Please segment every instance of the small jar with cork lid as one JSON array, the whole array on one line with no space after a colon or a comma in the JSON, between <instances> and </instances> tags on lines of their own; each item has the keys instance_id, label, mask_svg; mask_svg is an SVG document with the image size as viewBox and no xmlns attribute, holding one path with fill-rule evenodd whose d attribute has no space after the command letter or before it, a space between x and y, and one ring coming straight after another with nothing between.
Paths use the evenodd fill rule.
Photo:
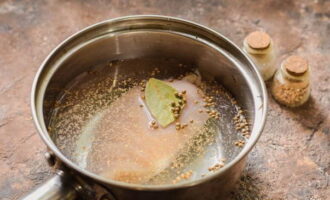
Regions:
<instances>
[{"instance_id":1,"label":"small jar with cork lid","mask_svg":"<svg viewBox=\"0 0 330 200\"><path fill-rule=\"evenodd\" d=\"M271 38L267 33L260 31L256 31L251 33L244 39L243 45L243 49L250 57L256 65L258 68L262 76L265 81L269 80L274 74L276 70L276 54L273 42Z\"/></svg>"},{"instance_id":2,"label":"small jar with cork lid","mask_svg":"<svg viewBox=\"0 0 330 200\"><path fill-rule=\"evenodd\" d=\"M308 99L310 95L310 68L308 62L303 58L299 56L290 56L282 62L280 69L276 73L274 77L271 89L272 94L275 99L280 103L289 107L297 107L305 103Z\"/></svg>"}]
</instances>

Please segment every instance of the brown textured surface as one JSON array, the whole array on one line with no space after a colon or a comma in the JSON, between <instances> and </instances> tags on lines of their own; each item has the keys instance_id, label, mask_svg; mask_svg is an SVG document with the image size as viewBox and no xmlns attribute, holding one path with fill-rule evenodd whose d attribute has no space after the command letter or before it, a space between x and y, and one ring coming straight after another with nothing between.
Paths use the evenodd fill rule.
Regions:
<instances>
[{"instance_id":1,"label":"brown textured surface","mask_svg":"<svg viewBox=\"0 0 330 200\"><path fill-rule=\"evenodd\" d=\"M290 73L294 75L301 75L305 73L307 71L308 67L308 61L300 56L293 55L289 57L284 60L283 64L286 70Z\"/></svg>"},{"instance_id":2,"label":"brown textured surface","mask_svg":"<svg viewBox=\"0 0 330 200\"><path fill-rule=\"evenodd\" d=\"M270 36L266 33L261 31L255 31L251 33L246 37L246 40L249 46L254 49L263 49L267 48L270 44L271 40Z\"/></svg>"},{"instance_id":3,"label":"brown textured surface","mask_svg":"<svg viewBox=\"0 0 330 200\"><path fill-rule=\"evenodd\" d=\"M15 199L23 193L30 190L51 175L50 171L43 157L45 147L38 135L31 120L29 104L32 80L41 62L54 47L65 38L84 27L109 18L133 14L160 14L180 17L206 25L225 35L241 47L243 38L250 32L256 30L264 30L271 34L280 54L280 60L290 54L299 54L308 60L312 69L312 97L304 107L296 109L288 109L277 104L270 97L268 120L262 137L250 155L247 168L237 189L232 196L233 200L257 199L270 200L325 200L330 198L330 111L330 44L328 38L330 34L330 1L322 0L278 1L279 0L255 1L227 0L223 1L209 0L178 1L174 0L163 1L149 0L130 1L124 0L100 1L90 0L71 1L59 0L48 1L36 0L15 1L4 0L0 2L0 139L0 199Z\"/></svg>"}]
</instances>

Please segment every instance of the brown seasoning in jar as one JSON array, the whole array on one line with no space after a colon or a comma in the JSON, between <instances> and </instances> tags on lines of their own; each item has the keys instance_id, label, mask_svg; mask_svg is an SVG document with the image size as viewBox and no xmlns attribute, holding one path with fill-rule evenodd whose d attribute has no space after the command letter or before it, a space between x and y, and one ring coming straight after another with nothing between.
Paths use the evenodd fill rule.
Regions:
<instances>
[{"instance_id":1,"label":"brown seasoning in jar","mask_svg":"<svg viewBox=\"0 0 330 200\"><path fill-rule=\"evenodd\" d=\"M310 90L309 79L308 74L306 75L308 71L308 62L304 58L297 56L291 56L284 60L281 67L275 76L273 81L272 90L272 94L275 99L280 103L287 106L291 107L295 107L301 105L306 102L309 96Z\"/></svg>"}]
</instances>

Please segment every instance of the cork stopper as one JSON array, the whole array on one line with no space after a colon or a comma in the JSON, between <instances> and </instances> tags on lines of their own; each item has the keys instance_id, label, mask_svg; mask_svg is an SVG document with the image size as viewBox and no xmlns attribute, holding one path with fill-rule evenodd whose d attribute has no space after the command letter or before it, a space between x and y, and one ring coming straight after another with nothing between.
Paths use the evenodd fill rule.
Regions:
<instances>
[{"instance_id":1,"label":"cork stopper","mask_svg":"<svg viewBox=\"0 0 330 200\"><path fill-rule=\"evenodd\" d=\"M261 49L265 49L265 48L269 47L271 40L270 36L267 33L259 31L255 31L255 32L250 33L246 38L247 43L251 48L259 50Z\"/></svg>"},{"instance_id":2,"label":"cork stopper","mask_svg":"<svg viewBox=\"0 0 330 200\"><path fill-rule=\"evenodd\" d=\"M308 69L308 61L305 59L299 56L291 56L284 60L283 64L288 73L295 76L299 76L304 74Z\"/></svg>"}]
</instances>

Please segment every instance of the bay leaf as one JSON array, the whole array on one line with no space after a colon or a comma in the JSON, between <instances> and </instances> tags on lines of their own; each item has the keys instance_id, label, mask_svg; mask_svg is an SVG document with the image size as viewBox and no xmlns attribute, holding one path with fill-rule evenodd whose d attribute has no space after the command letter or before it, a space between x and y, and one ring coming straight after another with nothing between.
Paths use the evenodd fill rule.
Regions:
<instances>
[{"instance_id":1,"label":"bay leaf","mask_svg":"<svg viewBox=\"0 0 330 200\"><path fill-rule=\"evenodd\" d=\"M172 108L171 104L174 102L177 106L179 101L179 100L175 95L178 91L164 81L153 78L150 78L146 85L145 92L145 97L147 106L149 110L158 123L163 127L167 126L176 120L174 115L171 110Z\"/></svg>"}]
</instances>

